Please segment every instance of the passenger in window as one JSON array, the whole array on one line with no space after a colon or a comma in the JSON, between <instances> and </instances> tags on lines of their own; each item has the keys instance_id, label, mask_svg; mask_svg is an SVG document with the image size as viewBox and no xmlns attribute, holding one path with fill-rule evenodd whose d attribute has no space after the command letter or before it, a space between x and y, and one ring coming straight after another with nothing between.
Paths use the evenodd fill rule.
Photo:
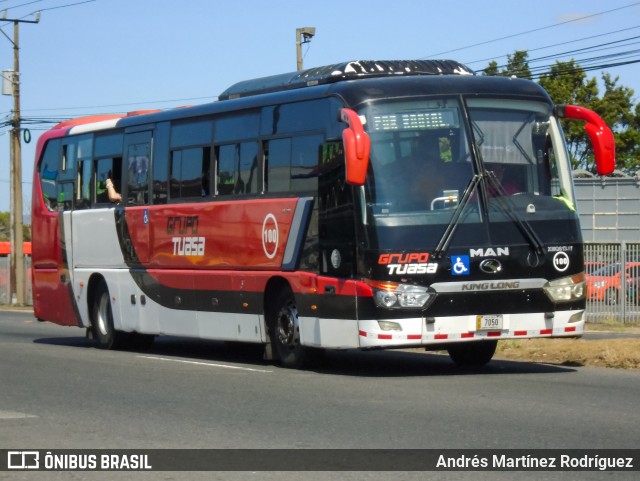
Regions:
<instances>
[{"instance_id":1,"label":"passenger in window","mask_svg":"<svg viewBox=\"0 0 640 481\"><path fill-rule=\"evenodd\" d=\"M111 179L107 177L106 181L106 185L108 197L111 202L117 203L121 201L122 199L122 195L117 192L113 183Z\"/></svg>"}]
</instances>

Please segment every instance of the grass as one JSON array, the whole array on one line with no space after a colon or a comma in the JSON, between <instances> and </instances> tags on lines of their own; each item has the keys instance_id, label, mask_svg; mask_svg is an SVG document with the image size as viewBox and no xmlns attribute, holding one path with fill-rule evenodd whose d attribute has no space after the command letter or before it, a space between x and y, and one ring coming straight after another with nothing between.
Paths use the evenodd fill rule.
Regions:
<instances>
[{"instance_id":1,"label":"grass","mask_svg":"<svg viewBox=\"0 0 640 481\"><path fill-rule=\"evenodd\" d=\"M640 336L633 338L592 339L536 339L508 340L499 342L495 357L497 359L524 360L571 366L589 366L640 370ZM607 324L587 325L587 331L606 331L620 333L620 332L640 334L640 325L623 325L619 324Z\"/></svg>"}]
</instances>

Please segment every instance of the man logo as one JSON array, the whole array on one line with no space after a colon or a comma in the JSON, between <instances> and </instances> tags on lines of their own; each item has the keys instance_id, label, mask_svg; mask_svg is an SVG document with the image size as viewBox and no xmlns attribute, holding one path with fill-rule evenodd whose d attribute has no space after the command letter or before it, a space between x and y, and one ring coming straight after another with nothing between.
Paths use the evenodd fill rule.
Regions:
<instances>
[{"instance_id":1,"label":"man logo","mask_svg":"<svg viewBox=\"0 0 640 481\"><path fill-rule=\"evenodd\" d=\"M502 265L498 260L494 259L486 259L481 262L479 266L482 271L488 274L496 274L502 271Z\"/></svg>"}]
</instances>

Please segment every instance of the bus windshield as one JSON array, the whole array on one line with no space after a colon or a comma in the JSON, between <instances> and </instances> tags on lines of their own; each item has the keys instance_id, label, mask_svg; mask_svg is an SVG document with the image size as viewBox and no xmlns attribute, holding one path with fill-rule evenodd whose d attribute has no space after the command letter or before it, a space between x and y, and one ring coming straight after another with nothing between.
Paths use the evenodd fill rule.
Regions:
<instances>
[{"instance_id":1,"label":"bus windshield","mask_svg":"<svg viewBox=\"0 0 640 481\"><path fill-rule=\"evenodd\" d=\"M481 98L463 99L459 97L431 98L421 100L403 101L385 101L370 104L360 112L371 139L371 164L363 195L366 206L364 221L376 230L377 248L407 248L408 233L397 243L385 236L385 228L400 228L421 226L419 238L420 247L437 244L445 229L452 223L461 225L503 223L531 224L540 221L577 219L569 164L563 150L562 134L548 104L534 101ZM491 229L476 229L485 233L483 238L478 232L473 242L492 241Z\"/></svg>"}]
</instances>

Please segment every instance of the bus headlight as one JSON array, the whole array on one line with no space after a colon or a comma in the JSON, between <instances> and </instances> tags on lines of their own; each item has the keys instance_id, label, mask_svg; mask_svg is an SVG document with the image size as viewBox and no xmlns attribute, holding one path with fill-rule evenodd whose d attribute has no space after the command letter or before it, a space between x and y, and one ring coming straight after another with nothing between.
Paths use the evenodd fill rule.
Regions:
<instances>
[{"instance_id":1,"label":"bus headlight","mask_svg":"<svg viewBox=\"0 0 640 481\"><path fill-rule=\"evenodd\" d=\"M586 283L584 273L580 273L572 276L562 278L547 282L544 286L543 289L547 296L554 302L569 302L584 299L586 296Z\"/></svg>"},{"instance_id":2,"label":"bus headlight","mask_svg":"<svg viewBox=\"0 0 640 481\"><path fill-rule=\"evenodd\" d=\"M421 309L427 306L429 302L433 299L435 293L427 287L407 284L400 284L389 282L381 282L368 280L367 282L373 289L374 299L377 306L389 309L407 308L408 309Z\"/></svg>"}]
</instances>

